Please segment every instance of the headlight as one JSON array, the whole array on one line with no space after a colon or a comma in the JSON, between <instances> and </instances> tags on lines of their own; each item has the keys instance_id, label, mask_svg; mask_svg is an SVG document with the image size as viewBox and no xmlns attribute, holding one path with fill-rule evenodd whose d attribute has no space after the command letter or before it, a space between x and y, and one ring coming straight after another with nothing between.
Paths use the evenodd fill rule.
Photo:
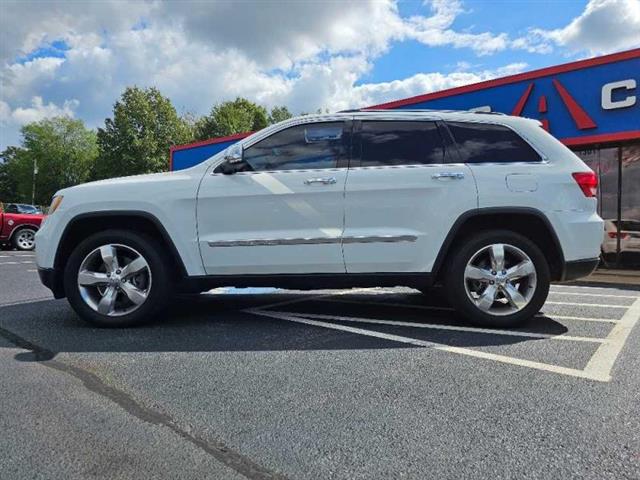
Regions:
<instances>
[{"instance_id":1,"label":"headlight","mask_svg":"<svg viewBox=\"0 0 640 480\"><path fill-rule=\"evenodd\" d=\"M63 198L63 196L62 195L58 195L53 197L51 204L48 211L47 215L52 215L58 208L62 202Z\"/></svg>"}]
</instances>

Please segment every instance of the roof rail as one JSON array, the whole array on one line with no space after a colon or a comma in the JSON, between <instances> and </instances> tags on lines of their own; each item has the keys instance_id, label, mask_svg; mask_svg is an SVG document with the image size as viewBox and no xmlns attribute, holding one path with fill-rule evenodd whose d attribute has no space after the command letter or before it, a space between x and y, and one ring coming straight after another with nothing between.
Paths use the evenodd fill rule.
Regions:
<instances>
[{"instance_id":1,"label":"roof rail","mask_svg":"<svg viewBox=\"0 0 640 480\"><path fill-rule=\"evenodd\" d=\"M348 113L371 112L389 112L394 111L415 112L432 112L455 113L470 113L479 114L498 115L505 116L506 114L501 112L489 111L464 110L444 109L378 109L360 108L358 109L348 109L339 111L336 113Z\"/></svg>"}]
</instances>

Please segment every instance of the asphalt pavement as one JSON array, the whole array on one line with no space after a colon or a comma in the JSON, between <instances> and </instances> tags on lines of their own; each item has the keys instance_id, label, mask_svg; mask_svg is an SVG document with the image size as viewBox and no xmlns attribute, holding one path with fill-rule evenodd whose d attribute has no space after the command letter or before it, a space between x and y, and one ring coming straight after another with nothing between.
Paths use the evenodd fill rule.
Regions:
<instances>
[{"instance_id":1,"label":"asphalt pavement","mask_svg":"<svg viewBox=\"0 0 640 480\"><path fill-rule=\"evenodd\" d=\"M413 290L401 288L300 292L265 289L218 289L202 295L178 298L155 322L141 328L108 330L93 328L79 320L64 300L57 301L38 283L33 254L0 250L0 478L248 478L335 479L406 478L583 478L640 479L640 291L637 286L584 284L555 285L542 313L522 328L507 330L478 329L459 320L436 289L428 298Z\"/></svg>"}]
</instances>

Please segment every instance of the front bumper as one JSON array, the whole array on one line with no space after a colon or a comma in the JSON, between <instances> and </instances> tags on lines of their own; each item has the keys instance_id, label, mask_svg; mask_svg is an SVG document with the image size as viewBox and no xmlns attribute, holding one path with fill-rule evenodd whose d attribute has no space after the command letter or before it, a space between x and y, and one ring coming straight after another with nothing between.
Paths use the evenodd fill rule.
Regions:
<instances>
[{"instance_id":1,"label":"front bumper","mask_svg":"<svg viewBox=\"0 0 640 480\"><path fill-rule=\"evenodd\" d=\"M594 258L590 259L584 259L565 262L561 281L565 282L578 279L590 275L598 266L600 259L598 258Z\"/></svg>"},{"instance_id":2,"label":"front bumper","mask_svg":"<svg viewBox=\"0 0 640 480\"><path fill-rule=\"evenodd\" d=\"M66 296L64 290L62 279L60 272L54 269L44 268L38 267L38 273L40 280L43 285L51 290L53 294L55 299L63 298Z\"/></svg>"}]
</instances>

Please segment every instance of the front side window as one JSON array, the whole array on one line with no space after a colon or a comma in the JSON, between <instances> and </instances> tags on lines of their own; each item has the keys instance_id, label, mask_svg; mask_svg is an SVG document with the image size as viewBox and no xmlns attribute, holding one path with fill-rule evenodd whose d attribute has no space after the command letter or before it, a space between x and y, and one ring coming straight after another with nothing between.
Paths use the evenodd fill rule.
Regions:
<instances>
[{"instance_id":1,"label":"front side window","mask_svg":"<svg viewBox=\"0 0 640 480\"><path fill-rule=\"evenodd\" d=\"M346 154L344 128L344 122L325 122L295 126L276 133L258 142L245 150L243 156L244 170L257 172L262 171L296 170L336 168L340 160L345 159Z\"/></svg>"},{"instance_id":2,"label":"front side window","mask_svg":"<svg viewBox=\"0 0 640 480\"><path fill-rule=\"evenodd\" d=\"M444 150L443 143L436 124L429 121L363 121L361 131L361 166L380 166L413 165L444 163Z\"/></svg>"},{"instance_id":3,"label":"front side window","mask_svg":"<svg viewBox=\"0 0 640 480\"><path fill-rule=\"evenodd\" d=\"M512 130L502 125L475 123L447 122L448 127L456 141L465 163L497 163L520 162L541 162L541 157L531 146Z\"/></svg>"}]
</instances>

